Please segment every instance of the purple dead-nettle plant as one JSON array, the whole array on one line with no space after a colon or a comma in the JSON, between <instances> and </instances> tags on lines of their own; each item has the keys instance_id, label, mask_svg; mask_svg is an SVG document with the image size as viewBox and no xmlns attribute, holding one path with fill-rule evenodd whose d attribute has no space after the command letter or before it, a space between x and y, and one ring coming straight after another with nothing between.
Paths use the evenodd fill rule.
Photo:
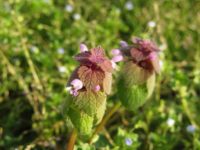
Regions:
<instances>
[{"instance_id":1,"label":"purple dead-nettle plant","mask_svg":"<svg viewBox=\"0 0 200 150\"><path fill-rule=\"evenodd\" d=\"M75 60L77 60L80 64L75 70L72 74L69 80L67 85L67 89L71 95L72 99L70 102L70 107L68 113L74 126L82 135L86 135L90 133L93 125L100 122L104 114L106 106L106 100L107 94L109 94L111 90L112 74L113 69L113 64L115 61L108 59L105 54L103 48L99 47L88 50L87 46L81 43L80 48L80 53L75 56Z\"/></svg>"},{"instance_id":2,"label":"purple dead-nettle plant","mask_svg":"<svg viewBox=\"0 0 200 150\"><path fill-rule=\"evenodd\" d=\"M131 45L128 45L126 42L122 41L120 43L121 47L119 48L120 50L119 54L123 56L124 65L121 72L120 78L118 84L118 94L123 105L127 107L128 109L133 110L134 110L143 104L151 95L154 89L155 81L155 74L160 72L160 70L158 54L159 50L155 43L149 40L145 40L138 38L134 38Z\"/></svg>"}]
</instances>

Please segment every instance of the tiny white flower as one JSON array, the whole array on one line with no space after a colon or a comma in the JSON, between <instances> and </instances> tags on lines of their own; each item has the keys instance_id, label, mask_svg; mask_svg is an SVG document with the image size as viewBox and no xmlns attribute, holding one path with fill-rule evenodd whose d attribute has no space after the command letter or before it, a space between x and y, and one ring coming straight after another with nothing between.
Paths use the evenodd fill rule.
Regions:
<instances>
[{"instance_id":1,"label":"tiny white flower","mask_svg":"<svg viewBox=\"0 0 200 150\"><path fill-rule=\"evenodd\" d=\"M126 138L125 141L126 145L128 146L132 145L133 142L131 138Z\"/></svg>"},{"instance_id":2,"label":"tiny white flower","mask_svg":"<svg viewBox=\"0 0 200 150\"><path fill-rule=\"evenodd\" d=\"M171 118L168 118L167 121L167 125L170 127L174 126L175 122L175 120Z\"/></svg>"},{"instance_id":3,"label":"tiny white flower","mask_svg":"<svg viewBox=\"0 0 200 150\"><path fill-rule=\"evenodd\" d=\"M156 22L152 21L150 21L149 20L148 25L150 28L154 28L156 26Z\"/></svg>"},{"instance_id":4,"label":"tiny white flower","mask_svg":"<svg viewBox=\"0 0 200 150\"><path fill-rule=\"evenodd\" d=\"M128 10L132 10L134 7L133 3L130 1L129 1L125 3L125 8Z\"/></svg>"},{"instance_id":5,"label":"tiny white flower","mask_svg":"<svg viewBox=\"0 0 200 150\"><path fill-rule=\"evenodd\" d=\"M67 92L71 90L73 88L71 86L67 86L65 89Z\"/></svg>"},{"instance_id":6,"label":"tiny white flower","mask_svg":"<svg viewBox=\"0 0 200 150\"><path fill-rule=\"evenodd\" d=\"M72 5L68 4L65 6L65 10L70 13L71 12L72 12L74 8L73 7Z\"/></svg>"},{"instance_id":7,"label":"tiny white flower","mask_svg":"<svg viewBox=\"0 0 200 150\"><path fill-rule=\"evenodd\" d=\"M9 3L4 3L4 7L7 12L10 12L11 11L11 7Z\"/></svg>"},{"instance_id":8,"label":"tiny white flower","mask_svg":"<svg viewBox=\"0 0 200 150\"><path fill-rule=\"evenodd\" d=\"M116 14L120 14L121 12L121 11L118 7L116 10Z\"/></svg>"},{"instance_id":9,"label":"tiny white flower","mask_svg":"<svg viewBox=\"0 0 200 150\"><path fill-rule=\"evenodd\" d=\"M161 60L159 60L159 64L161 71L163 68L163 61Z\"/></svg>"},{"instance_id":10,"label":"tiny white flower","mask_svg":"<svg viewBox=\"0 0 200 150\"><path fill-rule=\"evenodd\" d=\"M42 0L46 3L50 3L50 0Z\"/></svg>"},{"instance_id":11,"label":"tiny white flower","mask_svg":"<svg viewBox=\"0 0 200 150\"><path fill-rule=\"evenodd\" d=\"M64 54L65 50L64 52L64 48L60 48L56 51L60 54Z\"/></svg>"},{"instance_id":12,"label":"tiny white flower","mask_svg":"<svg viewBox=\"0 0 200 150\"><path fill-rule=\"evenodd\" d=\"M160 50L165 50L167 47L167 45L165 44L161 44L159 47Z\"/></svg>"},{"instance_id":13,"label":"tiny white flower","mask_svg":"<svg viewBox=\"0 0 200 150\"><path fill-rule=\"evenodd\" d=\"M81 18L80 14L76 13L73 15L74 20L79 20Z\"/></svg>"},{"instance_id":14,"label":"tiny white flower","mask_svg":"<svg viewBox=\"0 0 200 150\"><path fill-rule=\"evenodd\" d=\"M117 66L115 62L111 60L112 67L113 69L117 69Z\"/></svg>"},{"instance_id":15,"label":"tiny white flower","mask_svg":"<svg viewBox=\"0 0 200 150\"><path fill-rule=\"evenodd\" d=\"M188 125L186 128L187 132L192 133L194 133L196 129L197 128L193 125Z\"/></svg>"},{"instance_id":16,"label":"tiny white flower","mask_svg":"<svg viewBox=\"0 0 200 150\"><path fill-rule=\"evenodd\" d=\"M32 46L30 49L30 51L37 54L38 52L39 54L39 50L36 46Z\"/></svg>"},{"instance_id":17,"label":"tiny white flower","mask_svg":"<svg viewBox=\"0 0 200 150\"><path fill-rule=\"evenodd\" d=\"M59 66L58 69L60 73L65 73L67 70L65 66Z\"/></svg>"}]
</instances>

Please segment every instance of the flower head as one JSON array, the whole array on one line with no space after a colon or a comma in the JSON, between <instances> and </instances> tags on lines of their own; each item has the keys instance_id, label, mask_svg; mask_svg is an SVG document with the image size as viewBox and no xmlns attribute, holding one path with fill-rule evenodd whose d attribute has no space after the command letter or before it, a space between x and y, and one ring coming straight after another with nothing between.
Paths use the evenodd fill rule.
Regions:
<instances>
[{"instance_id":1,"label":"flower head","mask_svg":"<svg viewBox=\"0 0 200 150\"><path fill-rule=\"evenodd\" d=\"M60 48L56 51L60 54L64 54L65 52L64 48Z\"/></svg>"},{"instance_id":2,"label":"flower head","mask_svg":"<svg viewBox=\"0 0 200 150\"><path fill-rule=\"evenodd\" d=\"M156 71L154 72L159 73L160 69L159 61L158 56L159 49L158 48L153 42L149 40L144 40L139 38L135 38L132 40L133 44L133 45L120 48L122 49L126 49L124 50L125 51L121 50L122 54L128 57L128 60L130 60L137 65L147 71L151 72Z\"/></svg>"},{"instance_id":3,"label":"flower head","mask_svg":"<svg viewBox=\"0 0 200 150\"><path fill-rule=\"evenodd\" d=\"M81 15L77 13L76 12L73 16L74 20L80 20L81 19Z\"/></svg>"},{"instance_id":4,"label":"flower head","mask_svg":"<svg viewBox=\"0 0 200 150\"><path fill-rule=\"evenodd\" d=\"M65 66L59 66L58 69L60 73L65 73L67 70Z\"/></svg>"},{"instance_id":5,"label":"flower head","mask_svg":"<svg viewBox=\"0 0 200 150\"><path fill-rule=\"evenodd\" d=\"M127 1L125 4L125 8L128 10L132 10L134 7L133 3L131 1Z\"/></svg>"},{"instance_id":6,"label":"flower head","mask_svg":"<svg viewBox=\"0 0 200 150\"><path fill-rule=\"evenodd\" d=\"M196 129L197 128L193 125L188 125L186 128L187 132L192 133L194 133Z\"/></svg>"},{"instance_id":7,"label":"flower head","mask_svg":"<svg viewBox=\"0 0 200 150\"><path fill-rule=\"evenodd\" d=\"M131 138L126 138L125 140L125 144L128 146L131 146L133 142Z\"/></svg>"},{"instance_id":8,"label":"flower head","mask_svg":"<svg viewBox=\"0 0 200 150\"><path fill-rule=\"evenodd\" d=\"M72 5L68 4L65 6L65 10L70 13L72 12L74 8L73 7Z\"/></svg>"},{"instance_id":9,"label":"flower head","mask_svg":"<svg viewBox=\"0 0 200 150\"><path fill-rule=\"evenodd\" d=\"M171 118L168 118L167 121L167 125L170 127L174 126L175 122L175 120Z\"/></svg>"},{"instance_id":10,"label":"flower head","mask_svg":"<svg viewBox=\"0 0 200 150\"><path fill-rule=\"evenodd\" d=\"M75 58L80 64L75 70L70 79L68 83L68 86L72 84L74 88L75 89L70 92L75 96L76 95L78 90L83 91L81 92L88 91L92 91L94 92L103 91L107 93L111 92L109 91L111 85L108 85L110 78L113 67L112 61L109 60L105 55L104 51L101 47L93 48L89 51L86 45L81 43L80 48L81 53L77 54ZM76 88L76 86L82 87L80 88Z\"/></svg>"},{"instance_id":11,"label":"flower head","mask_svg":"<svg viewBox=\"0 0 200 150\"><path fill-rule=\"evenodd\" d=\"M150 28L154 28L156 26L156 22L152 21L150 21L149 20L148 25Z\"/></svg>"}]
</instances>

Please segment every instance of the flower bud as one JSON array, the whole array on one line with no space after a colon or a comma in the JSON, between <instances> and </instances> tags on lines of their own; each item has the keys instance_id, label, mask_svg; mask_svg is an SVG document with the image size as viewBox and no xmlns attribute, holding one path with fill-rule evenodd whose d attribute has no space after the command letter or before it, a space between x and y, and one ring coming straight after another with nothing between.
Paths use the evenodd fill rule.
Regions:
<instances>
[{"instance_id":1,"label":"flower bud","mask_svg":"<svg viewBox=\"0 0 200 150\"><path fill-rule=\"evenodd\" d=\"M150 97L153 92L155 84L155 73L159 73L160 69L158 56L157 52L159 51L155 44L153 43L149 40L144 40L137 38L136 37L133 41L133 45L128 46L125 48L122 47L121 50L122 55L125 57L125 63L122 70L118 84L119 88L118 90L118 94L123 105L129 109L134 110L143 105L148 98Z\"/></svg>"},{"instance_id":2,"label":"flower bud","mask_svg":"<svg viewBox=\"0 0 200 150\"><path fill-rule=\"evenodd\" d=\"M128 45L126 41L120 41L120 46L123 47L127 47Z\"/></svg>"}]
</instances>

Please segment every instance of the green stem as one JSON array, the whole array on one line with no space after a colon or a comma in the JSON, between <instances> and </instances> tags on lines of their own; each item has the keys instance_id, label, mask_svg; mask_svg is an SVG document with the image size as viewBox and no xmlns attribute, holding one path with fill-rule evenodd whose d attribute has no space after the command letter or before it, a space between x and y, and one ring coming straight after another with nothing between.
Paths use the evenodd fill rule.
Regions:
<instances>
[{"instance_id":1,"label":"green stem","mask_svg":"<svg viewBox=\"0 0 200 150\"><path fill-rule=\"evenodd\" d=\"M75 143L76 141L77 135L77 131L78 130L74 129L73 130L70 137L68 144L66 148L66 150L73 150L74 148Z\"/></svg>"},{"instance_id":2,"label":"green stem","mask_svg":"<svg viewBox=\"0 0 200 150\"><path fill-rule=\"evenodd\" d=\"M105 116L101 122L97 127L89 140L89 142L87 143L91 144L93 139L95 136L97 134L101 131L107 122L111 117L119 108L121 105L121 103L119 102L115 104Z\"/></svg>"}]
</instances>

